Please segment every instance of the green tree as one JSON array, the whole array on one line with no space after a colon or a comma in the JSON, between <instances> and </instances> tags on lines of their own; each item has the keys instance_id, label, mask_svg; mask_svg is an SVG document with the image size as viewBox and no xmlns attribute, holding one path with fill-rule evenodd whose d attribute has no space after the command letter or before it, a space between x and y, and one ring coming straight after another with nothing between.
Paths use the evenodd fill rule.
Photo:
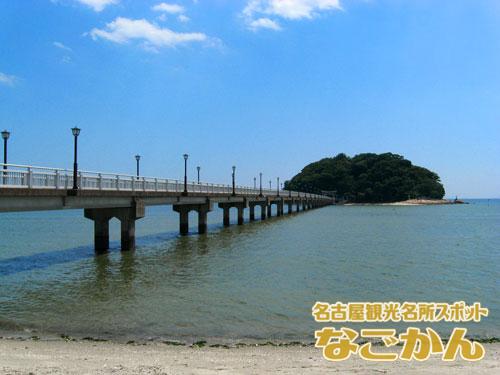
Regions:
<instances>
[{"instance_id":1,"label":"green tree","mask_svg":"<svg viewBox=\"0 0 500 375\"><path fill-rule=\"evenodd\" d=\"M423 167L415 166L401 155L389 153L378 154L370 153L357 154L353 158L341 153L332 158L325 158L307 165L301 172L285 183L285 189L314 192L321 191L336 191L337 195L348 197L351 201L368 203L391 202L405 200L409 198L424 198L440 199L444 196L445 190L437 174Z\"/></svg>"}]
</instances>

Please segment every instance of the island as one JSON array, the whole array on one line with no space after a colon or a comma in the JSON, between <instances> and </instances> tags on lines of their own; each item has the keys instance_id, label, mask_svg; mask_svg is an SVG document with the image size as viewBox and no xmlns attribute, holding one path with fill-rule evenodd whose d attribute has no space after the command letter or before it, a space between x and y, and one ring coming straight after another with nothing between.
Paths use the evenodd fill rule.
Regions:
<instances>
[{"instance_id":1,"label":"island","mask_svg":"<svg viewBox=\"0 0 500 375\"><path fill-rule=\"evenodd\" d=\"M350 157L342 152L334 157L325 158L309 164L290 180L285 182L285 189L334 195L338 201L343 202L363 204L374 204L404 202L411 204L425 204L430 201L434 204L444 204L455 203L455 201L443 200L445 190L439 176L434 172L422 167L414 165L401 155L390 153L377 154L373 153L363 153Z\"/></svg>"}]
</instances>

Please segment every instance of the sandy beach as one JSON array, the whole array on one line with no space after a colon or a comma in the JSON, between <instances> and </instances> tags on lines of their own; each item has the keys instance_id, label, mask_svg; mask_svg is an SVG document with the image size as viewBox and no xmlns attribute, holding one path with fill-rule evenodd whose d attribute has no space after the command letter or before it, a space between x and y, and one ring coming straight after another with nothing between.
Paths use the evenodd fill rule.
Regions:
<instances>
[{"instance_id":1,"label":"sandy beach","mask_svg":"<svg viewBox=\"0 0 500 375\"><path fill-rule=\"evenodd\" d=\"M375 205L390 206L418 206L431 205L429 206L440 205L461 204L465 202L452 200L442 199L409 199L409 200L387 203L346 203L345 206L371 206Z\"/></svg>"},{"instance_id":2,"label":"sandy beach","mask_svg":"<svg viewBox=\"0 0 500 375\"><path fill-rule=\"evenodd\" d=\"M72 341L67 342L63 340L43 341L0 339L0 374L199 374L269 374L273 373L290 374L322 374L335 372L350 373L463 374L500 373L500 343L485 344L486 356L482 361L474 363L462 361L446 363L435 357L425 362L368 363L356 356L347 361L336 363L330 363L323 359L320 350L311 346L250 346L230 348L175 346L160 343L136 344L125 344L106 342Z\"/></svg>"}]
</instances>

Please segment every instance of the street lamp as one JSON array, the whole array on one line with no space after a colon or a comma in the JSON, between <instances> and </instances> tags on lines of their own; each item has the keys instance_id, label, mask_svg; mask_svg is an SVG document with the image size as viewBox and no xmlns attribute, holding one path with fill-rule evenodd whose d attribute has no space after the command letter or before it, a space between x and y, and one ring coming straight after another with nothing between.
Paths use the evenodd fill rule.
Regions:
<instances>
[{"instance_id":1,"label":"street lamp","mask_svg":"<svg viewBox=\"0 0 500 375\"><path fill-rule=\"evenodd\" d=\"M260 189L259 196L261 197L263 196L262 189L262 173L259 173L260 183L259 191Z\"/></svg>"},{"instance_id":2,"label":"street lamp","mask_svg":"<svg viewBox=\"0 0 500 375\"><path fill-rule=\"evenodd\" d=\"M184 154L183 156L184 160L184 164L185 168L184 169L184 190L182 194L182 195L186 196L188 194L187 185L187 161L189 156L188 154Z\"/></svg>"},{"instance_id":3,"label":"street lamp","mask_svg":"<svg viewBox=\"0 0 500 375\"><path fill-rule=\"evenodd\" d=\"M77 140L80 133L81 129L77 127L75 127L71 129L74 137L74 155L73 176L73 190L78 190L78 186L77 177L78 173L77 154Z\"/></svg>"},{"instance_id":4,"label":"street lamp","mask_svg":"<svg viewBox=\"0 0 500 375\"><path fill-rule=\"evenodd\" d=\"M279 177L277 177L277 194L278 198L280 194L280 186Z\"/></svg>"},{"instance_id":5,"label":"street lamp","mask_svg":"<svg viewBox=\"0 0 500 375\"><path fill-rule=\"evenodd\" d=\"M139 155L135 155L136 163L136 170L137 180L139 179L140 173L140 169L139 165L141 156Z\"/></svg>"},{"instance_id":6,"label":"street lamp","mask_svg":"<svg viewBox=\"0 0 500 375\"><path fill-rule=\"evenodd\" d=\"M199 166L197 166L197 181L199 185L200 183L200 171L201 167Z\"/></svg>"},{"instance_id":7,"label":"street lamp","mask_svg":"<svg viewBox=\"0 0 500 375\"><path fill-rule=\"evenodd\" d=\"M1 135L3 139L4 143L4 155L3 162L4 164L3 169L7 169L7 165L6 167L7 161L7 140L8 140L10 136L10 132L9 132L6 130L5 130L1 132Z\"/></svg>"},{"instance_id":8,"label":"street lamp","mask_svg":"<svg viewBox=\"0 0 500 375\"><path fill-rule=\"evenodd\" d=\"M234 196L236 195L235 190L235 174L236 166L232 166L232 195Z\"/></svg>"},{"instance_id":9,"label":"street lamp","mask_svg":"<svg viewBox=\"0 0 500 375\"><path fill-rule=\"evenodd\" d=\"M271 191L272 187L272 182L273 181L269 180L269 188Z\"/></svg>"},{"instance_id":10,"label":"street lamp","mask_svg":"<svg viewBox=\"0 0 500 375\"><path fill-rule=\"evenodd\" d=\"M7 141L10 136L10 132L9 132L6 130L5 130L1 132L1 133L4 143L4 153L3 164L4 162L3 169L6 170L7 168ZM5 171L3 178L3 184L6 184L6 173Z\"/></svg>"},{"instance_id":11,"label":"street lamp","mask_svg":"<svg viewBox=\"0 0 500 375\"><path fill-rule=\"evenodd\" d=\"M254 184L254 190L256 190L256 177L253 178Z\"/></svg>"}]
</instances>

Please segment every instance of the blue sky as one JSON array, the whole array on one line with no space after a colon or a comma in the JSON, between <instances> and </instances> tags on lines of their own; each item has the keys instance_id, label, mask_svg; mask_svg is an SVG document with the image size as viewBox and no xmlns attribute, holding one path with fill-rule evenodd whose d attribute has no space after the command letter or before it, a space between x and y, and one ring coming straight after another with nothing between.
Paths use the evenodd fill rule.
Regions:
<instances>
[{"instance_id":1,"label":"blue sky","mask_svg":"<svg viewBox=\"0 0 500 375\"><path fill-rule=\"evenodd\" d=\"M238 183L250 185L261 170L265 179L290 178L307 163L342 152L352 155L363 152L392 152L401 154L415 163L432 169L442 177L448 196L475 197L500 197L500 3L496 0L227 0L143 1L121 0L0 0L0 128L10 130L9 162L58 167L72 167L72 139L70 128L76 125L82 128L80 139L80 168L87 170L134 173L136 152L143 156L141 166L144 175L182 178L182 153L190 153L190 174L194 178L196 165L202 166L202 180L230 183L231 166L236 164Z\"/></svg>"}]
</instances>

